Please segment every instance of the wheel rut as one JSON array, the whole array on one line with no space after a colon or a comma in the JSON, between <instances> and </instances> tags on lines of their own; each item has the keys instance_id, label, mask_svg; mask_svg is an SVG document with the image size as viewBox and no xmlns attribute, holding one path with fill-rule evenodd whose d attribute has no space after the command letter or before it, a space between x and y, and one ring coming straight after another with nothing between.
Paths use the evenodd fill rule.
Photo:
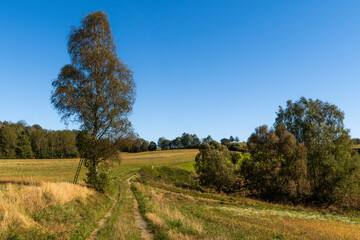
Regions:
<instances>
[{"instance_id":1,"label":"wheel rut","mask_svg":"<svg viewBox=\"0 0 360 240\"><path fill-rule=\"evenodd\" d=\"M142 239L147 239L145 240L153 239L153 235L152 234L147 228L148 224L143 218L140 213L139 209L139 205L137 200L133 192L132 193L134 197L134 211L135 223L137 227L141 230L141 235ZM134 175L128 179L127 180L129 186L129 188L131 184L130 180L136 175Z\"/></svg>"},{"instance_id":2,"label":"wheel rut","mask_svg":"<svg viewBox=\"0 0 360 240\"><path fill-rule=\"evenodd\" d=\"M92 231L89 238L86 240L93 240L97 239L96 236L99 231L104 227L107 219L108 218L112 215L112 212L114 208L118 202L120 198L120 190L119 193L116 199L109 210L104 216L98 223L98 227Z\"/></svg>"}]
</instances>

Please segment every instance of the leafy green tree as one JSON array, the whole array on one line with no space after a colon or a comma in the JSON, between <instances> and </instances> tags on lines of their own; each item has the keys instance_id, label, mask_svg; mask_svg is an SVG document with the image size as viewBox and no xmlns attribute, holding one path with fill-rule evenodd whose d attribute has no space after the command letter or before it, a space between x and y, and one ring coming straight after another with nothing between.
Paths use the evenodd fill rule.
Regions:
<instances>
[{"instance_id":1,"label":"leafy green tree","mask_svg":"<svg viewBox=\"0 0 360 240\"><path fill-rule=\"evenodd\" d=\"M41 128L34 128L37 130L32 131L31 134L31 143L32 149L36 158L40 158L41 159L46 158L50 158L50 156L48 156L48 135L46 130L44 130L40 127Z\"/></svg>"},{"instance_id":2,"label":"leafy green tree","mask_svg":"<svg viewBox=\"0 0 360 240\"><path fill-rule=\"evenodd\" d=\"M221 144L224 145L230 144L231 141L230 140L226 138L222 138L221 140Z\"/></svg>"},{"instance_id":3,"label":"leafy green tree","mask_svg":"<svg viewBox=\"0 0 360 240\"><path fill-rule=\"evenodd\" d=\"M191 135L187 133L183 133L181 137L181 143L184 148L188 148L191 147L191 143L192 139Z\"/></svg>"},{"instance_id":4,"label":"leafy green tree","mask_svg":"<svg viewBox=\"0 0 360 240\"><path fill-rule=\"evenodd\" d=\"M73 158L78 156L78 153L76 145L76 134L69 130L64 130L62 131L57 131L56 134L56 139L57 145L56 150L57 148L57 156L61 158Z\"/></svg>"},{"instance_id":5,"label":"leafy green tree","mask_svg":"<svg viewBox=\"0 0 360 240\"><path fill-rule=\"evenodd\" d=\"M18 136L16 150L17 156L22 159L30 159L34 158L33 152L31 147L31 143L30 138L25 134L23 133Z\"/></svg>"},{"instance_id":6,"label":"leafy green tree","mask_svg":"<svg viewBox=\"0 0 360 240\"><path fill-rule=\"evenodd\" d=\"M206 143L211 144L209 143L213 140L211 136L209 135L205 138L203 138L202 143Z\"/></svg>"},{"instance_id":7,"label":"leafy green tree","mask_svg":"<svg viewBox=\"0 0 360 240\"><path fill-rule=\"evenodd\" d=\"M81 20L81 27L72 27L71 31L68 38L68 52L71 58L71 63L63 66L57 79L52 82L53 90L51 98L51 102L65 121L72 120L80 123L82 130L86 131L90 137L87 142L88 150L83 157L90 163L88 166L91 173L96 178L99 174L98 166L100 162L105 161L103 154L111 148L114 154L117 154L115 142L119 137L127 134L131 128L128 117L131 112L135 97L135 84L133 80L133 73L120 59L117 55L113 37L110 29L110 25L106 14L100 10L89 14ZM114 144L105 148L99 143L104 138L111 140Z\"/></svg>"},{"instance_id":8,"label":"leafy green tree","mask_svg":"<svg viewBox=\"0 0 360 240\"><path fill-rule=\"evenodd\" d=\"M237 143L241 140L238 139L240 138L236 136L235 138L235 142Z\"/></svg>"},{"instance_id":9,"label":"leafy green tree","mask_svg":"<svg viewBox=\"0 0 360 240\"><path fill-rule=\"evenodd\" d=\"M158 145L162 150L169 149L171 145L171 141L163 137L162 137L158 139Z\"/></svg>"},{"instance_id":10,"label":"leafy green tree","mask_svg":"<svg viewBox=\"0 0 360 240\"><path fill-rule=\"evenodd\" d=\"M308 168L308 173L311 185L314 200L331 203L341 198L341 189L345 189L348 184L350 184L349 179L353 179L353 176L357 174L359 163L358 155L353 153L350 137L347 130L344 127L344 113L336 106L320 100L307 99L303 97L296 102L288 101L285 110L280 106L274 126L276 127L281 124L285 125L288 131L293 134L298 142L304 144L307 150Z\"/></svg>"},{"instance_id":11,"label":"leafy green tree","mask_svg":"<svg viewBox=\"0 0 360 240\"><path fill-rule=\"evenodd\" d=\"M157 150L157 146L155 142L151 141L148 147L148 150L151 151L156 151Z\"/></svg>"},{"instance_id":12,"label":"leafy green tree","mask_svg":"<svg viewBox=\"0 0 360 240\"><path fill-rule=\"evenodd\" d=\"M267 126L263 126L256 128L254 133L250 136L247 145L252 158L245 159L242 164L242 174L246 180L249 189L256 195L268 200L284 200L301 201L308 197L310 190L310 185L307 176L307 168L306 149L304 145L296 142L295 137L290 133L286 129L283 125L278 125L276 130L268 130Z\"/></svg>"},{"instance_id":13,"label":"leafy green tree","mask_svg":"<svg viewBox=\"0 0 360 240\"><path fill-rule=\"evenodd\" d=\"M17 136L16 130L12 127L4 124L4 125L0 130L0 142L6 158L15 158L16 156L16 148L18 139Z\"/></svg>"},{"instance_id":14,"label":"leafy green tree","mask_svg":"<svg viewBox=\"0 0 360 240\"><path fill-rule=\"evenodd\" d=\"M174 139L171 141L171 148L177 149L182 148L183 148L182 142L180 137L178 137Z\"/></svg>"},{"instance_id":15,"label":"leafy green tree","mask_svg":"<svg viewBox=\"0 0 360 240\"><path fill-rule=\"evenodd\" d=\"M191 135L192 139L191 140L191 147L193 148L197 148L199 147L201 143L199 138L198 138L196 134Z\"/></svg>"},{"instance_id":16,"label":"leafy green tree","mask_svg":"<svg viewBox=\"0 0 360 240\"><path fill-rule=\"evenodd\" d=\"M235 141L235 138L232 136L231 135L229 139L230 143L231 143Z\"/></svg>"},{"instance_id":17,"label":"leafy green tree","mask_svg":"<svg viewBox=\"0 0 360 240\"><path fill-rule=\"evenodd\" d=\"M140 150L141 152L148 151L149 143L149 142L143 139L142 140L142 141L140 145Z\"/></svg>"}]
</instances>

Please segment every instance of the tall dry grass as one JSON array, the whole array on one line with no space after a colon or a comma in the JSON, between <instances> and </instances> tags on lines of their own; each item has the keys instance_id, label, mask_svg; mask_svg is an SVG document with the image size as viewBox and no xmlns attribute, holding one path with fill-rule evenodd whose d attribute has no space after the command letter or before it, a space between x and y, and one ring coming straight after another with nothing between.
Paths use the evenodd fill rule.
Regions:
<instances>
[{"instance_id":1,"label":"tall dry grass","mask_svg":"<svg viewBox=\"0 0 360 240\"><path fill-rule=\"evenodd\" d=\"M35 212L56 204L60 204L63 205L71 201L77 200L82 201L86 199L89 195L93 195L94 191L84 187L68 183L59 183L43 182L36 186L29 186L9 184L0 186L0 231L6 231L9 225L15 226L30 227L38 224L31 218L31 214Z\"/></svg>"}]
</instances>

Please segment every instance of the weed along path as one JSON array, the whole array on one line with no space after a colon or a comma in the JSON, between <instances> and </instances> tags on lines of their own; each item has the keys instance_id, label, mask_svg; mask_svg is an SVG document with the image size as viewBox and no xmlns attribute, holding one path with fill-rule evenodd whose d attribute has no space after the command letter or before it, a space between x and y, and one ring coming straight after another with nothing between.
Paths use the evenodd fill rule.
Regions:
<instances>
[{"instance_id":1,"label":"weed along path","mask_svg":"<svg viewBox=\"0 0 360 240\"><path fill-rule=\"evenodd\" d=\"M134 197L134 211L135 223L137 227L141 230L141 235L142 239L147 239L145 240L153 239L153 235L147 230L148 225L147 223L142 217L139 210L139 205L137 200L133 192L132 193ZM129 189L131 185L131 179L136 175L134 175L127 179Z\"/></svg>"}]
</instances>

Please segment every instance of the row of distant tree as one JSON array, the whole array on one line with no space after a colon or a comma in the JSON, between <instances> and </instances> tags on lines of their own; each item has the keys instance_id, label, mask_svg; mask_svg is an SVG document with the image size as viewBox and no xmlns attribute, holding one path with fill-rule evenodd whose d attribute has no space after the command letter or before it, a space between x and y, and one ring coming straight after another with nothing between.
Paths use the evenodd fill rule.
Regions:
<instances>
[{"instance_id":1,"label":"row of distant tree","mask_svg":"<svg viewBox=\"0 0 360 240\"><path fill-rule=\"evenodd\" d=\"M67 158L75 158L80 156L77 146L77 141L78 130L64 130L54 131L43 129L40 125L36 124L32 126L28 126L25 121L21 121L14 123L5 121L0 123L0 158L19 158L24 159L33 158L44 159ZM210 135L201 140L194 134L183 133L181 137L170 140L162 137L158 139L158 144L152 141L148 141L139 137L136 133L126 138L120 140L118 144L118 149L122 152L126 152L135 153L147 151L155 151L158 147L164 150L169 149L182 149L199 148L202 143L207 143L216 142ZM231 136L230 137L221 139L221 144L228 146L232 150L238 150L235 143L239 142L239 138Z\"/></svg>"},{"instance_id":2,"label":"row of distant tree","mask_svg":"<svg viewBox=\"0 0 360 240\"><path fill-rule=\"evenodd\" d=\"M202 143L207 143L209 144L215 140L209 135L201 140L198 138L196 134L183 133L181 137L176 137L175 139L171 140L165 139L167 138L162 137L158 139L158 147L162 149L162 150L173 149L190 149L199 148ZM229 138L225 138L221 139L221 144L225 145L229 145L232 143L238 143L240 138L231 136Z\"/></svg>"},{"instance_id":3,"label":"row of distant tree","mask_svg":"<svg viewBox=\"0 0 360 240\"><path fill-rule=\"evenodd\" d=\"M63 130L55 131L43 129L40 125L36 124L32 126L28 126L25 121L20 121L17 123L13 123L5 121L0 123L0 158L9 158L30 159L34 158L41 159L72 158L81 157L77 148L79 140L77 136L81 133L77 130ZM156 143L152 141L150 142L138 137L135 133L130 137L122 139L118 142L118 149L123 152L129 152L134 153L146 151L155 151L157 147Z\"/></svg>"},{"instance_id":4,"label":"row of distant tree","mask_svg":"<svg viewBox=\"0 0 360 240\"><path fill-rule=\"evenodd\" d=\"M68 130L54 131L46 130L38 125L28 126L23 120L16 123L5 122L0 122L0 158L39 158L43 159L60 158L74 158L79 156L79 154L76 145L76 136L77 132Z\"/></svg>"}]
</instances>

